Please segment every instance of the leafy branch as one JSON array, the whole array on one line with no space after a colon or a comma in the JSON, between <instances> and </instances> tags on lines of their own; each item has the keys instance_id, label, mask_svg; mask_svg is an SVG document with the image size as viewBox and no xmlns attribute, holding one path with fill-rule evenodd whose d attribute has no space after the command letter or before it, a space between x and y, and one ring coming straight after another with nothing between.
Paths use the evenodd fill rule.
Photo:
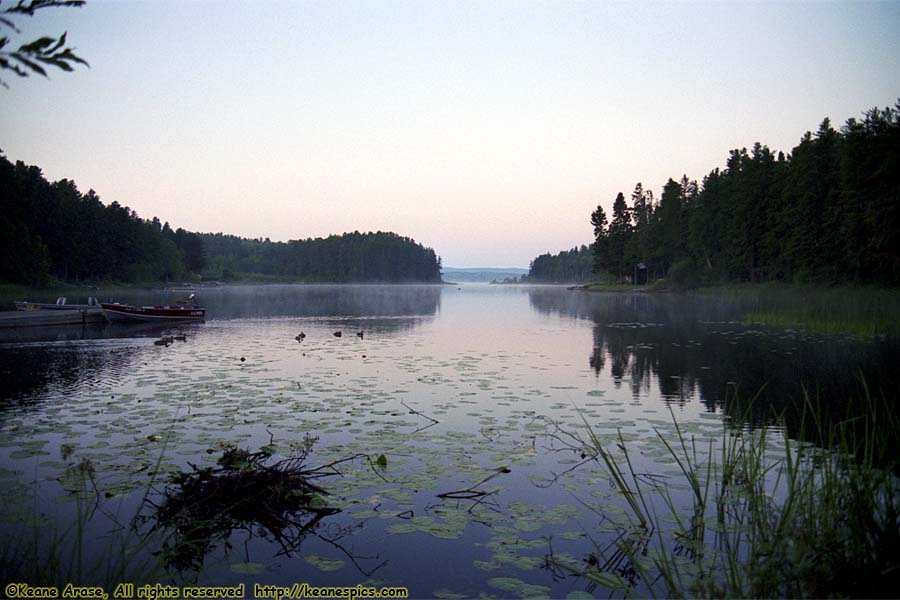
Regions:
<instances>
[{"instance_id":1,"label":"leafy branch","mask_svg":"<svg viewBox=\"0 0 900 600\"><path fill-rule=\"evenodd\" d=\"M23 78L35 73L48 77L46 66L55 67L67 72L73 71L76 64L89 65L86 61L74 53L74 49L66 45L67 33L63 33L59 38L45 36L21 45L15 50L10 45L12 41L9 35L0 35L0 70L8 70ZM21 34L12 17L23 15L31 17L40 9L55 7L79 7L85 4L85 0L20 0L14 5L0 10L0 30L7 29L17 34ZM8 89L8 84L0 77L0 85Z\"/></svg>"}]
</instances>

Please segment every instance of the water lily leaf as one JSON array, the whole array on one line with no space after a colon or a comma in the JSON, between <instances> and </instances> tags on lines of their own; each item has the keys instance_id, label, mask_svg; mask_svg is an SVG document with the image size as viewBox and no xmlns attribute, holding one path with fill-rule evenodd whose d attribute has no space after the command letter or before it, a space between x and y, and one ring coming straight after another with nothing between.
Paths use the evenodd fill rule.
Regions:
<instances>
[{"instance_id":1,"label":"water lily leaf","mask_svg":"<svg viewBox=\"0 0 900 600\"><path fill-rule=\"evenodd\" d=\"M249 562L242 563L230 564L230 570L236 573L248 575L255 575L261 573L265 570L265 565L261 563Z\"/></svg>"},{"instance_id":2,"label":"water lily leaf","mask_svg":"<svg viewBox=\"0 0 900 600\"><path fill-rule=\"evenodd\" d=\"M520 598L545 597L549 597L550 591L549 587L530 584L516 578L504 577L492 578L488 580L488 585L510 593Z\"/></svg>"},{"instance_id":3,"label":"water lily leaf","mask_svg":"<svg viewBox=\"0 0 900 600\"><path fill-rule=\"evenodd\" d=\"M303 558L308 563L325 572L337 571L343 568L345 564L343 560L339 559L330 559L314 555L310 555Z\"/></svg>"}]
</instances>

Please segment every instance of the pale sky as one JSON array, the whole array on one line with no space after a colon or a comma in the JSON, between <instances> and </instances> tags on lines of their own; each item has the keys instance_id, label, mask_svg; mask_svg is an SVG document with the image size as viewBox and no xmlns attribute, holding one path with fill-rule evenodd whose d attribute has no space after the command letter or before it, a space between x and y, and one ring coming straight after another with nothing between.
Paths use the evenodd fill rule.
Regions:
<instances>
[{"instance_id":1,"label":"pale sky","mask_svg":"<svg viewBox=\"0 0 900 600\"><path fill-rule=\"evenodd\" d=\"M92 67L25 79L2 76L11 89L1 91L0 146L7 158L41 166L47 179L73 178L83 192L94 188L106 204L116 200L146 218L157 216L174 227L284 240L354 231L391 230L434 248L447 267L527 266L534 256L591 242L590 212L601 202L608 212L618 191L629 194L638 180L657 195L669 176L697 178L724 164L729 149L760 142L786 152L828 115L837 126L873 106L893 106L900 95L900 2L677 2L656 3L483 1L227 2L172 0L92 1L79 9L49 9L16 22L23 31L14 44L67 31L69 42Z\"/></svg>"}]
</instances>

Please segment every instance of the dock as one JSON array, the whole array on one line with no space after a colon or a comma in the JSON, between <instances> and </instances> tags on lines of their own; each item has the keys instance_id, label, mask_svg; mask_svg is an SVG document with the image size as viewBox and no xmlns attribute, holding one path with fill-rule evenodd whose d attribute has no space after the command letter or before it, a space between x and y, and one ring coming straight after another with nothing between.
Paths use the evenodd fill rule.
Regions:
<instances>
[{"instance_id":1,"label":"dock","mask_svg":"<svg viewBox=\"0 0 900 600\"><path fill-rule=\"evenodd\" d=\"M0 329L41 327L48 326L73 325L98 325L106 322L101 309L96 307L82 309L66 310L41 310L7 311L0 312Z\"/></svg>"}]
</instances>

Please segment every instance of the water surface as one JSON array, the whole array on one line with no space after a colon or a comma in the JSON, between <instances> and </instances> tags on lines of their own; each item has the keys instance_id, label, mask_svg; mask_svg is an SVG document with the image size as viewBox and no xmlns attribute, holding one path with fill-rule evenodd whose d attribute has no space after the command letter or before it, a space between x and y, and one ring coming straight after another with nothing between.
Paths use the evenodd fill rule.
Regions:
<instances>
[{"instance_id":1,"label":"water surface","mask_svg":"<svg viewBox=\"0 0 900 600\"><path fill-rule=\"evenodd\" d=\"M27 543L27 523L36 521L51 536L89 508L88 539L107 540L114 525L140 515L139 535L149 535L168 478L193 466L213 466L227 445L272 452L274 462L312 444L308 465L361 455L338 466L340 475L321 480L329 515L299 515L288 545L253 523L237 522L227 539L212 535L179 562L170 559L165 576L170 582L354 585L358 583L408 586L413 597L601 593L559 567L555 559L582 565L615 536L623 505L601 467L586 459L576 436L585 437L587 423L602 442L613 443L620 433L634 449L638 471L663 480L678 473L657 434L673 437L672 412L686 433L704 442L718 438L737 413L750 410L749 427L778 427L775 416L796 405L806 391L838 414L859 394L861 378L874 390L896 393L899 373L896 341L863 339L749 325L739 300L691 296L594 294L554 287L472 286L230 286L201 294L210 320L202 324L55 330L0 341L0 491L6 545ZM130 292L115 299L146 303L167 302L163 293ZM164 527L153 534L157 544L179 543L178 533ZM91 477L81 494L77 465L90 461ZM473 487L490 494L460 499L446 494ZM186 335L170 346L153 345L162 334ZM796 424L787 418L787 432L796 435Z\"/></svg>"}]
</instances>

